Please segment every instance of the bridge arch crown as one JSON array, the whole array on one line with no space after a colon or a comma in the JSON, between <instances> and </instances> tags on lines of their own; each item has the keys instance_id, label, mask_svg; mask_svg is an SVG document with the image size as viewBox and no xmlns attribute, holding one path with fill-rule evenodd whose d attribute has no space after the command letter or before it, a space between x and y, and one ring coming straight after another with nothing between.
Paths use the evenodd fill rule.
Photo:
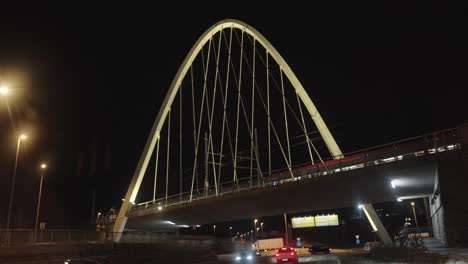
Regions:
<instances>
[{"instance_id":1,"label":"bridge arch crown","mask_svg":"<svg viewBox=\"0 0 468 264\"><path fill-rule=\"evenodd\" d=\"M325 142L327 147L333 158L339 158L343 156L341 151L317 109L297 77L284 59L269 41L259 32L254 28L247 24L239 20L231 19L227 19L218 22L205 31L199 39L195 43L184 60L176 74L170 87L167 95L161 107L163 111L156 130L156 135L160 135L159 134L169 111L175 96L180 87L183 80L195 59L206 43L210 40L212 36L221 31L228 28L234 28L242 30L252 37L268 51L269 55L277 62L288 79L289 79L295 90L306 107L309 113Z\"/></svg>"},{"instance_id":2,"label":"bridge arch crown","mask_svg":"<svg viewBox=\"0 0 468 264\"><path fill-rule=\"evenodd\" d=\"M136 198L146 170L157 142L158 142L162 128L170 111L171 107L184 79L198 55L206 44L211 40L214 35L226 29L238 29L252 37L255 41L263 47L279 66L282 72L289 80L299 98L305 106L311 118L314 122L328 150L333 158L337 159L342 157L342 153L317 109L297 77L281 55L267 39L253 27L241 21L233 19L226 19L216 23L204 32L194 44L180 66L171 84L154 122L149 136L131 181L114 228L114 232L119 232L123 231L127 212L130 208L130 204L134 202Z\"/></svg>"}]
</instances>

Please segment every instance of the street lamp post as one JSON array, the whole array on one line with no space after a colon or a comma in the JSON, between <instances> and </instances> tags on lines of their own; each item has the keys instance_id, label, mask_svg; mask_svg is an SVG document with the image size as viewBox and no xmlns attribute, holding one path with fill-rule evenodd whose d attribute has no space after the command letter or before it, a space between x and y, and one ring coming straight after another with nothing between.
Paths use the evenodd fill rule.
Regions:
<instances>
[{"instance_id":1,"label":"street lamp post","mask_svg":"<svg viewBox=\"0 0 468 264\"><path fill-rule=\"evenodd\" d=\"M21 134L18 138L16 154L14 170L13 175L12 184L10 194L9 204L7 218L6 228L7 232L7 237L6 235L7 242L9 242L10 228L11 215L12 205L13 201L15 184L17 169L19 154L20 147L21 143L21 141L26 139L28 137L24 134Z\"/></svg>"},{"instance_id":2,"label":"street lamp post","mask_svg":"<svg viewBox=\"0 0 468 264\"><path fill-rule=\"evenodd\" d=\"M38 222L40 210L41 200L42 191L43 181L44 172L47 167L48 166L44 163L42 163L40 167L41 169L40 185L39 189L38 200L36 216L35 224L34 239L34 243L38 242L37 241L37 236Z\"/></svg>"},{"instance_id":3,"label":"street lamp post","mask_svg":"<svg viewBox=\"0 0 468 264\"><path fill-rule=\"evenodd\" d=\"M419 229L418 221L417 218L415 210L415 203L413 202L411 202L412 209L415 220L415 224L417 229Z\"/></svg>"},{"instance_id":4,"label":"street lamp post","mask_svg":"<svg viewBox=\"0 0 468 264\"><path fill-rule=\"evenodd\" d=\"M258 235L258 230L257 225L258 219L254 219L254 227L253 231L254 229L256 232L254 234L252 230L252 235L256 238Z\"/></svg>"}]
</instances>

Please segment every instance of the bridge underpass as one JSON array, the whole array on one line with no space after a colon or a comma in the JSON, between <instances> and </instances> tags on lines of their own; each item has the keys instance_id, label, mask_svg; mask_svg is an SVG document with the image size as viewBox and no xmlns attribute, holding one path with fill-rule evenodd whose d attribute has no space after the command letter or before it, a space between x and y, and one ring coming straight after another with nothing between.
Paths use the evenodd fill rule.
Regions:
<instances>
[{"instance_id":1,"label":"bridge underpass","mask_svg":"<svg viewBox=\"0 0 468 264\"><path fill-rule=\"evenodd\" d=\"M190 203L172 206L160 211L156 208L131 210L127 224L128 229L151 230L163 228L170 228L173 222L177 225L192 225L213 223L275 215L325 209L348 207L366 203L375 203L391 201L396 201L398 197L421 197L430 196L434 189L435 178L437 171L437 160L433 157L428 157L423 159L397 162L378 166L292 182L250 191L238 192L231 193L205 200L194 201ZM397 178L406 185L392 189L391 181Z\"/></svg>"}]
</instances>

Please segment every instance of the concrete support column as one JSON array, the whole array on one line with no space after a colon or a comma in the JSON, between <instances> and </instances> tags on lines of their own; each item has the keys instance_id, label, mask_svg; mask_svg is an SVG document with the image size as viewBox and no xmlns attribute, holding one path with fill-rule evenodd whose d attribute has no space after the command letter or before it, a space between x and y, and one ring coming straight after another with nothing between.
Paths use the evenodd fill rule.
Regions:
<instances>
[{"instance_id":1,"label":"concrete support column","mask_svg":"<svg viewBox=\"0 0 468 264\"><path fill-rule=\"evenodd\" d=\"M118 218L115 224L114 225L113 232L114 232L112 237L114 241L115 242L119 242L121 238L128 218L129 217L125 216L121 218ZM116 227L118 228L115 228Z\"/></svg>"},{"instance_id":2,"label":"concrete support column","mask_svg":"<svg viewBox=\"0 0 468 264\"><path fill-rule=\"evenodd\" d=\"M384 226L374 208L372 204L364 204L363 203L362 208L366 216L370 223L372 228L377 234L379 238L385 245L389 245L393 244L393 242Z\"/></svg>"}]
</instances>

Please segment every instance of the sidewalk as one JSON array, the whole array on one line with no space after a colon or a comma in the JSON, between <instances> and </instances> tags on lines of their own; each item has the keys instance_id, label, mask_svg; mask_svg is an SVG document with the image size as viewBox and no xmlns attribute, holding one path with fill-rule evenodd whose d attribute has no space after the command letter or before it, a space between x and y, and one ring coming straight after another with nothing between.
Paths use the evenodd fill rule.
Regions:
<instances>
[{"instance_id":1,"label":"sidewalk","mask_svg":"<svg viewBox=\"0 0 468 264\"><path fill-rule=\"evenodd\" d=\"M431 252L438 253L438 254L445 255L455 258L465 260L468 262L468 248L432 248L427 251Z\"/></svg>"}]
</instances>

